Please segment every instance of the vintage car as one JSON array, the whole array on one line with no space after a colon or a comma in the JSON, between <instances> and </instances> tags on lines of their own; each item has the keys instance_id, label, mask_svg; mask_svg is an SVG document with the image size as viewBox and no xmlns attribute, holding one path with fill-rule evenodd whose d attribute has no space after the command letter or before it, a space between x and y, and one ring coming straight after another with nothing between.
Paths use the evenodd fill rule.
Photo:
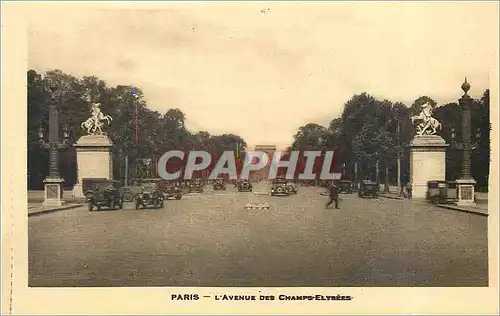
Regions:
<instances>
[{"instance_id":1,"label":"vintage car","mask_svg":"<svg viewBox=\"0 0 500 316\"><path fill-rule=\"evenodd\" d=\"M360 190L359 188L358 195L359 197L372 196L370 197L377 198L378 196L378 184L370 180L363 180L361 183Z\"/></svg>"},{"instance_id":2,"label":"vintage car","mask_svg":"<svg viewBox=\"0 0 500 316\"><path fill-rule=\"evenodd\" d=\"M180 186L180 184L174 183L176 184L171 184L166 186L164 190L164 196L167 201L170 198L175 198L176 200L180 200L182 197L182 190Z\"/></svg>"},{"instance_id":3,"label":"vintage car","mask_svg":"<svg viewBox=\"0 0 500 316\"><path fill-rule=\"evenodd\" d=\"M95 208L99 210L104 207L110 209L123 209L123 195L118 181L103 179L98 180L94 179L92 188L88 189L84 192L88 206L89 211L93 211Z\"/></svg>"},{"instance_id":4,"label":"vintage car","mask_svg":"<svg viewBox=\"0 0 500 316\"><path fill-rule=\"evenodd\" d=\"M197 178L192 181L190 181L189 186L189 193L195 192L200 193L204 192L203 191L203 183L201 179L199 178Z\"/></svg>"},{"instance_id":5,"label":"vintage car","mask_svg":"<svg viewBox=\"0 0 500 316\"><path fill-rule=\"evenodd\" d=\"M427 200L432 203L437 204L443 204L448 202L447 182L445 181L432 180L427 182L427 186L426 199Z\"/></svg>"},{"instance_id":6,"label":"vintage car","mask_svg":"<svg viewBox=\"0 0 500 316\"><path fill-rule=\"evenodd\" d=\"M331 181L324 180L320 180L317 182L317 186L325 188L328 188L330 185Z\"/></svg>"},{"instance_id":7,"label":"vintage car","mask_svg":"<svg viewBox=\"0 0 500 316\"><path fill-rule=\"evenodd\" d=\"M135 197L135 207L136 209L152 207L155 208L159 208L163 207L164 201L164 196L161 191L157 182L151 182L147 183L143 183L141 190Z\"/></svg>"},{"instance_id":8,"label":"vintage car","mask_svg":"<svg viewBox=\"0 0 500 316\"><path fill-rule=\"evenodd\" d=\"M150 183L152 182L159 183L160 187L160 190L162 190L164 180L160 178L145 178L139 179L131 179L130 184L131 182L131 185L125 186L123 187L124 201L127 202L132 202L135 196L142 191L142 187L144 183Z\"/></svg>"},{"instance_id":9,"label":"vintage car","mask_svg":"<svg viewBox=\"0 0 500 316\"><path fill-rule=\"evenodd\" d=\"M105 182L110 181L106 178L83 178L82 181L82 190L85 197L85 201L87 202L88 201L88 197L87 195L92 193L91 191L97 186Z\"/></svg>"},{"instance_id":10,"label":"vintage car","mask_svg":"<svg viewBox=\"0 0 500 316\"><path fill-rule=\"evenodd\" d=\"M287 184L286 180L279 179L275 179L277 180L273 181L271 189L271 195L274 196L287 196L291 194L287 188Z\"/></svg>"},{"instance_id":11,"label":"vintage car","mask_svg":"<svg viewBox=\"0 0 500 316\"><path fill-rule=\"evenodd\" d=\"M242 180L240 180L238 184L238 191L241 192L251 192L252 190L252 184L246 179Z\"/></svg>"},{"instance_id":12,"label":"vintage car","mask_svg":"<svg viewBox=\"0 0 500 316\"><path fill-rule=\"evenodd\" d=\"M213 189L216 190L226 190L226 186L224 180L225 179L219 178L218 179L217 178L213 184Z\"/></svg>"},{"instance_id":13,"label":"vintage car","mask_svg":"<svg viewBox=\"0 0 500 316\"><path fill-rule=\"evenodd\" d=\"M352 192L352 181L348 180L341 180L338 182L339 192L340 193L344 193L351 194Z\"/></svg>"},{"instance_id":14,"label":"vintage car","mask_svg":"<svg viewBox=\"0 0 500 316\"><path fill-rule=\"evenodd\" d=\"M286 188L289 194L297 194L297 188L295 184L291 182L287 182L289 183L286 183Z\"/></svg>"}]
</instances>

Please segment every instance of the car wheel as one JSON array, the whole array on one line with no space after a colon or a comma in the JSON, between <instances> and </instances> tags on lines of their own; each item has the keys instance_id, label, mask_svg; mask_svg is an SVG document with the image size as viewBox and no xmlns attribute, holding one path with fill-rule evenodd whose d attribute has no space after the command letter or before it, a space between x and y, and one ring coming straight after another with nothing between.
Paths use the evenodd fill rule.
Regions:
<instances>
[{"instance_id":1,"label":"car wheel","mask_svg":"<svg viewBox=\"0 0 500 316\"><path fill-rule=\"evenodd\" d=\"M85 195L85 197L86 201L90 201L92 199L93 195L94 194L89 194Z\"/></svg>"},{"instance_id":2,"label":"car wheel","mask_svg":"<svg viewBox=\"0 0 500 316\"><path fill-rule=\"evenodd\" d=\"M124 192L123 199L126 202L131 202L133 201L133 197L132 193L128 192L126 192L125 194Z\"/></svg>"},{"instance_id":3,"label":"car wheel","mask_svg":"<svg viewBox=\"0 0 500 316\"><path fill-rule=\"evenodd\" d=\"M183 197L181 195L177 195L175 198L177 200L179 200Z\"/></svg>"}]
</instances>

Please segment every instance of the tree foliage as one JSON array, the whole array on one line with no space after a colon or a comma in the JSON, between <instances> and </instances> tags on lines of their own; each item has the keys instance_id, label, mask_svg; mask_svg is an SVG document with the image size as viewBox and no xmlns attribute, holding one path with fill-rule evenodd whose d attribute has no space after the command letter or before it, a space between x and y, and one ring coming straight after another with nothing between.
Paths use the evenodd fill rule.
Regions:
<instances>
[{"instance_id":1,"label":"tree foliage","mask_svg":"<svg viewBox=\"0 0 500 316\"><path fill-rule=\"evenodd\" d=\"M439 106L436 101L427 96L422 96L416 99L409 107L400 102L392 102L388 100L379 100L365 92L352 96L344 105L343 111L340 117L332 119L328 127L324 127L314 123L306 124L298 129L290 149L296 150L327 149L336 151L336 164L341 165L345 163L348 167L350 173L349 178L354 179L354 162L358 167L358 179L364 177L374 177L376 162L380 164L380 172L386 168L389 170L388 180L395 184L397 175L397 156L400 155L403 181L409 181L409 152L407 147L415 134L414 128L411 123L410 117L421 112L423 104L429 102L434 108L434 115L442 124L442 130L438 133L449 144L454 141L451 136L453 130L459 142L462 128L461 110L458 103L451 103ZM472 156L472 173L477 182L479 187L487 188L490 156L490 131L489 90L486 90L481 100L474 100L471 111L471 125L473 140L478 142ZM460 177L462 158L462 152L451 147L446 154L446 180L454 180ZM326 144L320 142L320 138L327 139Z\"/></svg>"},{"instance_id":2,"label":"tree foliage","mask_svg":"<svg viewBox=\"0 0 500 316\"><path fill-rule=\"evenodd\" d=\"M88 90L93 102L100 102L102 111L113 118L110 126L104 130L113 143L114 171L115 179L124 179L124 157L128 157L129 169L129 177L133 177L140 159L148 158L157 159L166 151L174 149L186 150L206 150L218 155L225 150L234 150L237 141L242 152L248 146L242 137L229 132L221 135L212 135L205 131L189 131L186 127L186 114L178 108L169 108L163 114L149 109L142 90L136 86L122 85L111 87L97 77L90 76L79 79L58 70L49 71L42 75L31 69L27 73L28 133L28 184L30 188L41 189L43 179L48 175L48 152L39 146L38 129L41 127L48 132L48 111L50 103L50 96L46 89L49 82L55 81L61 89L58 98L60 132L65 125L68 125L73 143L86 133L79 125L90 116L90 105L85 97ZM76 153L72 147L60 152L60 164L59 169L68 186L76 184ZM135 143L135 115L137 109L139 140ZM133 95L134 88L137 97Z\"/></svg>"}]
</instances>

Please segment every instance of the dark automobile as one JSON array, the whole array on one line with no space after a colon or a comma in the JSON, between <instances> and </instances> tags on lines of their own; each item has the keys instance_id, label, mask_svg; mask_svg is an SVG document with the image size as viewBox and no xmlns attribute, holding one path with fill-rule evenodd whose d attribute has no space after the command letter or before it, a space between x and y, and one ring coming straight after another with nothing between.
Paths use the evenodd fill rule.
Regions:
<instances>
[{"instance_id":1,"label":"dark automobile","mask_svg":"<svg viewBox=\"0 0 500 316\"><path fill-rule=\"evenodd\" d=\"M216 179L213 185L213 189L216 190L226 190L226 186L224 180L219 178L217 179Z\"/></svg>"},{"instance_id":2,"label":"dark automobile","mask_svg":"<svg viewBox=\"0 0 500 316\"><path fill-rule=\"evenodd\" d=\"M290 183L286 183L286 188L289 194L297 194L297 188L294 183L288 182Z\"/></svg>"},{"instance_id":3,"label":"dark automobile","mask_svg":"<svg viewBox=\"0 0 500 316\"><path fill-rule=\"evenodd\" d=\"M203 183L200 178L196 178L191 182L189 184L189 193L195 192L200 193L204 192L203 191Z\"/></svg>"},{"instance_id":4,"label":"dark automobile","mask_svg":"<svg viewBox=\"0 0 500 316\"><path fill-rule=\"evenodd\" d=\"M286 196L290 195L289 191L287 188L287 182L284 180L278 179L274 181L273 181L271 189L271 195L274 196Z\"/></svg>"},{"instance_id":5,"label":"dark automobile","mask_svg":"<svg viewBox=\"0 0 500 316\"><path fill-rule=\"evenodd\" d=\"M164 197L159 188L159 184L155 182L148 183L143 183L141 191L135 197L135 208L137 209L150 207L159 208L163 207L164 201Z\"/></svg>"},{"instance_id":6,"label":"dark automobile","mask_svg":"<svg viewBox=\"0 0 500 316\"><path fill-rule=\"evenodd\" d=\"M330 181L322 180L321 179L318 183L319 188L320 187L327 188L330 186Z\"/></svg>"},{"instance_id":7,"label":"dark automobile","mask_svg":"<svg viewBox=\"0 0 500 316\"><path fill-rule=\"evenodd\" d=\"M131 181L131 185L125 186L123 187L124 201L127 202L132 202L135 196L142 191L142 187L144 183L148 183L155 182L160 184L160 191L162 188L163 184L163 180L159 178L143 178L141 179L132 179Z\"/></svg>"},{"instance_id":8,"label":"dark automobile","mask_svg":"<svg viewBox=\"0 0 500 316\"><path fill-rule=\"evenodd\" d=\"M374 198L378 197L377 191L378 192L378 184L370 180L362 180L360 188L358 192L358 196L361 197L370 196Z\"/></svg>"},{"instance_id":9,"label":"dark automobile","mask_svg":"<svg viewBox=\"0 0 500 316\"><path fill-rule=\"evenodd\" d=\"M164 192L165 199L174 198L179 201L182 197L182 190L179 184L172 184L165 187Z\"/></svg>"},{"instance_id":10,"label":"dark automobile","mask_svg":"<svg viewBox=\"0 0 500 316\"><path fill-rule=\"evenodd\" d=\"M85 197L85 200L87 203L89 194L92 194L95 187L100 185L100 184L108 182L109 180L105 178L83 178L82 181L82 190Z\"/></svg>"},{"instance_id":11,"label":"dark automobile","mask_svg":"<svg viewBox=\"0 0 500 316\"><path fill-rule=\"evenodd\" d=\"M238 184L238 191L241 192L251 192L252 190L252 184L247 180L241 180Z\"/></svg>"},{"instance_id":12,"label":"dark automobile","mask_svg":"<svg viewBox=\"0 0 500 316\"><path fill-rule=\"evenodd\" d=\"M119 187L119 182L105 179L100 180L94 180L93 185L91 189L87 189L84 193L86 197L88 203L88 207L89 211L93 211L95 207L99 210L104 207L111 209L116 209L114 208L123 209L123 195L121 190Z\"/></svg>"},{"instance_id":13,"label":"dark automobile","mask_svg":"<svg viewBox=\"0 0 500 316\"><path fill-rule=\"evenodd\" d=\"M339 189L339 193L344 193L351 194L352 192L352 181L348 180L340 180L338 184Z\"/></svg>"}]
</instances>

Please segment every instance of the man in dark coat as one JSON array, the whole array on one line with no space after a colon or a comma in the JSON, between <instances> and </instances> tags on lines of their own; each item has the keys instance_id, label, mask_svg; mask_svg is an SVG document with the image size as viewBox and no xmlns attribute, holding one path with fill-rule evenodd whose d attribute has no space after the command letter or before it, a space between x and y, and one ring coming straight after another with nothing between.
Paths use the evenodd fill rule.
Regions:
<instances>
[{"instance_id":1,"label":"man in dark coat","mask_svg":"<svg viewBox=\"0 0 500 316\"><path fill-rule=\"evenodd\" d=\"M335 183L333 181L329 189L329 200L326 205L325 208L328 208L334 201L335 203L335 208L338 209L339 209L339 188Z\"/></svg>"}]
</instances>

